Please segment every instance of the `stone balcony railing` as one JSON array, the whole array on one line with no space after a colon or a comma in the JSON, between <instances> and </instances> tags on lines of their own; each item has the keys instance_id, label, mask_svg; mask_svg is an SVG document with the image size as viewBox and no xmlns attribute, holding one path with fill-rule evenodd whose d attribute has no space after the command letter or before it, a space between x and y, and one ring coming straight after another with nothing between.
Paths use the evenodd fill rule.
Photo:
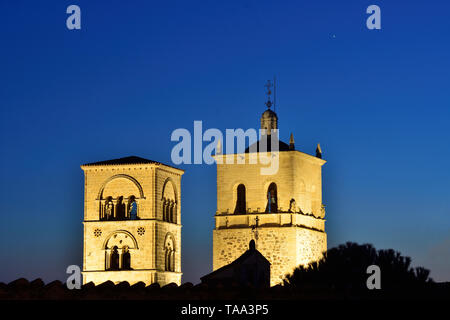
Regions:
<instances>
[{"instance_id":1,"label":"stone balcony railing","mask_svg":"<svg viewBox=\"0 0 450 320\"><path fill-rule=\"evenodd\" d=\"M93 224L97 224L100 223L105 226L110 225L115 225L119 222L121 226L139 226L151 221L156 221L162 223L173 225L182 226L178 223L170 222L162 220L158 218L137 218L139 219L132 220L128 219L120 220L84 220L83 223Z\"/></svg>"},{"instance_id":2,"label":"stone balcony railing","mask_svg":"<svg viewBox=\"0 0 450 320\"><path fill-rule=\"evenodd\" d=\"M298 213L258 213L236 214L228 214L216 214L215 221L216 229L254 227L256 224L256 220L258 223L258 227L266 227L270 226L275 227L300 226L320 231L324 231L325 227L325 220L309 215Z\"/></svg>"}]
</instances>

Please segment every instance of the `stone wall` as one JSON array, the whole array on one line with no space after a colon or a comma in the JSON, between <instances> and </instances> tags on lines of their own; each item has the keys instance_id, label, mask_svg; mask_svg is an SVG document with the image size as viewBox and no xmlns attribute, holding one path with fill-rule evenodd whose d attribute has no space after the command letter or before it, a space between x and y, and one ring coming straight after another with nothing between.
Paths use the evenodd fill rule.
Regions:
<instances>
[{"instance_id":1,"label":"stone wall","mask_svg":"<svg viewBox=\"0 0 450 320\"><path fill-rule=\"evenodd\" d=\"M156 218L162 221L163 217L162 206L163 205L162 198L163 193L165 187L167 183L172 183L173 188L175 191L177 202L177 224L181 224L181 178L178 172L175 172L166 168L157 168L155 176L155 186L154 186L156 197L155 196L156 209Z\"/></svg>"},{"instance_id":2,"label":"stone wall","mask_svg":"<svg viewBox=\"0 0 450 320\"><path fill-rule=\"evenodd\" d=\"M104 199L109 196L114 196L121 195L125 197L133 195L137 198L139 214L140 218L153 218L154 210L154 174L155 168L149 165L131 165L125 166L111 166L89 167L84 168L85 172L85 221L90 220L99 220L100 202L100 198ZM143 190L141 195L139 190ZM128 193L133 192L133 194Z\"/></svg>"},{"instance_id":3,"label":"stone wall","mask_svg":"<svg viewBox=\"0 0 450 320\"><path fill-rule=\"evenodd\" d=\"M83 282L84 284L92 282L96 285L102 284L107 281L111 281L117 284L123 281L127 281L131 285L141 281L148 285L155 282L156 276L156 271L140 270L134 270L132 271L110 271L106 272L96 271L83 272Z\"/></svg>"},{"instance_id":4,"label":"stone wall","mask_svg":"<svg viewBox=\"0 0 450 320\"><path fill-rule=\"evenodd\" d=\"M117 284L123 281L127 281L131 285L132 285L138 282L143 282L147 285L157 282L161 286L163 286L172 283L176 283L177 285L181 285L181 280L182 274L175 272L161 272L146 270L120 271L99 272L93 271L87 272L83 272L83 283L87 283L92 282L97 285L101 284L109 280Z\"/></svg>"},{"instance_id":5,"label":"stone wall","mask_svg":"<svg viewBox=\"0 0 450 320\"><path fill-rule=\"evenodd\" d=\"M110 280L114 282L125 281L132 283L142 281L149 285L156 281L162 285L173 282L181 285L181 197L180 192L182 171L168 166L157 164L133 164L129 165L93 165L81 166L85 173L85 202L83 271L85 283L93 280L96 284ZM112 220L104 221L100 220L101 205L107 197L111 197L115 200L121 196L127 198L135 196L138 207L138 220ZM131 266L132 270L107 270L111 248L105 248L107 242L115 238L120 241L117 246L120 254L123 246L129 247ZM171 184L177 202L176 211L176 223L170 223L162 220L162 195L166 184ZM173 237L175 249L175 272L169 272L165 270L165 240L169 234Z\"/></svg>"},{"instance_id":6,"label":"stone wall","mask_svg":"<svg viewBox=\"0 0 450 320\"><path fill-rule=\"evenodd\" d=\"M284 277L300 264L305 264L319 259L326 248L325 222L324 218L325 212L322 208L322 178L321 169L325 161L316 157L295 150L271 153L278 161L278 171L271 175L261 175L261 168L270 166L256 161L262 153L252 153L215 156L217 163L217 209L215 217L215 229L213 233L213 271L232 262L247 250L249 241L255 238L255 226L258 219L258 225L256 229L258 233L257 248L271 263L271 286L280 283ZM277 187L277 213L265 213L268 200L268 188L271 183L275 183ZM237 197L237 186L242 183L245 187L246 212L235 212ZM294 208L290 211L290 204L292 199L296 200ZM244 163L239 164L238 160Z\"/></svg>"},{"instance_id":7,"label":"stone wall","mask_svg":"<svg viewBox=\"0 0 450 320\"><path fill-rule=\"evenodd\" d=\"M297 251L296 249L297 257L296 265L305 265L313 261L317 261L321 259L324 253L327 249L327 236L325 232L319 232L310 230L303 228L296 228L297 246Z\"/></svg>"},{"instance_id":8,"label":"stone wall","mask_svg":"<svg viewBox=\"0 0 450 320\"><path fill-rule=\"evenodd\" d=\"M136 240L138 248L130 248L131 264L132 269L155 269L155 261L153 252L155 233L154 235L155 225L155 221L149 220L130 220L126 221L110 221L84 222L84 258L83 269L86 271L104 271L106 266L105 255L106 257L105 243L115 232L128 232Z\"/></svg>"},{"instance_id":9,"label":"stone wall","mask_svg":"<svg viewBox=\"0 0 450 320\"><path fill-rule=\"evenodd\" d=\"M244 154L215 156L216 160L220 158L223 163L217 163L217 213L234 213L236 204L237 194L236 190L239 184L244 184L246 188L246 207L248 212L264 212L267 204L267 193L269 185L273 182L277 184L278 201L279 211L288 212L291 199L295 199L296 203L297 209L305 213L312 213L317 216L323 217L321 208L322 202L322 195L321 168L325 161L298 151L286 151L275 153L279 158L279 168L277 173L273 175L261 175L261 168L269 166L260 163L250 164L251 157L255 157L255 154ZM234 164L226 164L226 157L234 157ZM244 164L238 164L238 159L243 159Z\"/></svg>"},{"instance_id":10,"label":"stone wall","mask_svg":"<svg viewBox=\"0 0 450 320\"><path fill-rule=\"evenodd\" d=\"M258 239L256 242L256 248L271 262L271 285L275 285L281 282L284 277L300 264L305 264L320 258L324 247L326 248L326 233L298 227L262 227L257 229ZM232 262L245 252L248 248L250 240L255 239L255 232L250 228L231 228L227 229L213 230L213 271Z\"/></svg>"},{"instance_id":11,"label":"stone wall","mask_svg":"<svg viewBox=\"0 0 450 320\"><path fill-rule=\"evenodd\" d=\"M174 241L175 249L175 272L181 272L181 226L166 222L158 222L156 225L155 235L156 237L156 267L158 270L165 271L165 252L164 247L165 241L168 236L172 236Z\"/></svg>"}]
</instances>

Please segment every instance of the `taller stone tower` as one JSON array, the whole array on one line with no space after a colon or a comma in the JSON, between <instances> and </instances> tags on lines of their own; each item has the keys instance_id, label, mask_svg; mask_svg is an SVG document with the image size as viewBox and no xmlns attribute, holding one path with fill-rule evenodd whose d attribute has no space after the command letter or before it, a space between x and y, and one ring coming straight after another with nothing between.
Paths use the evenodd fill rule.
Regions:
<instances>
[{"instance_id":1,"label":"taller stone tower","mask_svg":"<svg viewBox=\"0 0 450 320\"><path fill-rule=\"evenodd\" d=\"M116 282L127 281L131 284L141 281L147 284L157 282L163 285L173 282L181 285L181 253L180 184L183 171L158 162L132 156L123 158L81 165L85 175L83 274L83 283L93 282L99 284L109 280Z\"/></svg>"},{"instance_id":2,"label":"taller stone tower","mask_svg":"<svg viewBox=\"0 0 450 320\"><path fill-rule=\"evenodd\" d=\"M245 153L234 154L235 160L232 164L224 160L231 155L216 155L217 168L217 210L215 216L215 228L213 232L213 271L232 262L246 251L250 240L255 239L256 247L271 263L271 286L280 283L286 275L299 265L304 264L320 259L327 248L327 239L325 231L324 208L322 201L322 183L321 170L326 161L322 160L319 146L315 157L296 150L292 134L289 145L279 140L279 150L271 152L269 135L278 134L278 118L275 112L270 109L270 97L267 104L269 109L264 112L261 118L261 128L267 130L267 135L260 139L267 139L267 148L260 149L260 140L255 146L247 148ZM250 157L258 156L261 150L267 150L267 156L276 156L279 160L279 169L274 175L261 175L261 167L267 167L267 164L250 164ZM245 164L238 164L237 158L245 159ZM217 161L221 156L223 161Z\"/></svg>"}]
</instances>

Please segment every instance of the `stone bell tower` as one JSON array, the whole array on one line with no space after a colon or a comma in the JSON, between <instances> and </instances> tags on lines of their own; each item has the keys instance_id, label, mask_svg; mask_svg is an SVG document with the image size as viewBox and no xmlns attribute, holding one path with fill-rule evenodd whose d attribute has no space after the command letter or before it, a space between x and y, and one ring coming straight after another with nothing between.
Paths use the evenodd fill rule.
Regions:
<instances>
[{"instance_id":1,"label":"stone bell tower","mask_svg":"<svg viewBox=\"0 0 450 320\"><path fill-rule=\"evenodd\" d=\"M181 250L180 187L182 170L154 161L132 156L123 158L87 164L81 166L85 174L84 224L83 272L83 283L93 282L99 284L109 280L115 282L127 281L131 284L141 281L147 284L157 282L163 285L173 282L181 285Z\"/></svg>"},{"instance_id":2,"label":"stone bell tower","mask_svg":"<svg viewBox=\"0 0 450 320\"><path fill-rule=\"evenodd\" d=\"M217 210L215 216L215 227L213 231L213 271L232 262L246 251L249 242L254 238L256 247L271 263L271 286L280 283L286 275L299 265L304 264L320 259L327 248L327 239L325 231L324 208L322 201L322 181L321 170L326 161L322 160L320 146L314 156L295 150L293 134L288 145L280 140L278 151L271 151L269 138L266 148L260 149L260 141L269 137L262 136L255 146L251 146L242 154L234 154L235 162L217 161ZM261 175L261 168L268 165L250 163L249 158L262 150L279 158L279 170L273 175ZM267 130L267 135L278 133L278 118L276 113L270 109L271 105L269 90L268 108L261 116L261 128ZM237 157L246 159L244 164L236 162ZM215 155L216 160L221 157L227 157L231 155Z\"/></svg>"}]
</instances>

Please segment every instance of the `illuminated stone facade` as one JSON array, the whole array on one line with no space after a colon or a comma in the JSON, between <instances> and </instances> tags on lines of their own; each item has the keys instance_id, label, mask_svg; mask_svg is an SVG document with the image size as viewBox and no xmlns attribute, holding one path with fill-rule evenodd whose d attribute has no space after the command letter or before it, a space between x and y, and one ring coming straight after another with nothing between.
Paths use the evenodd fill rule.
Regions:
<instances>
[{"instance_id":1,"label":"illuminated stone facade","mask_svg":"<svg viewBox=\"0 0 450 320\"><path fill-rule=\"evenodd\" d=\"M322 201L322 184L321 169L325 162L321 157L320 146L316 157L295 150L292 135L289 146L280 141L279 151L272 152L272 156L278 157L279 163L278 171L272 175L261 175L260 167L267 167L267 164L251 164L250 158L258 156L258 151L232 155L216 155L217 168L217 208L213 233L213 271L232 262L246 251L250 240L256 239L256 248L271 262L271 286L280 283L287 273L291 273L296 266L320 259L327 246L324 215L325 211ZM278 119L275 113L265 111L261 119L261 127L270 131L278 128ZM225 158L230 156L235 158L232 164L227 164ZM238 158L245 159L245 164L237 164ZM221 157L222 161L217 161Z\"/></svg>"},{"instance_id":2,"label":"illuminated stone facade","mask_svg":"<svg viewBox=\"0 0 450 320\"><path fill-rule=\"evenodd\" d=\"M147 284L157 282L163 285L174 282L181 285L181 229L180 184L183 171L154 161L136 157L129 157L94 163L81 166L85 174L84 227L83 283L93 282L99 284L109 280L114 282L127 281L131 284L141 281Z\"/></svg>"}]
</instances>

